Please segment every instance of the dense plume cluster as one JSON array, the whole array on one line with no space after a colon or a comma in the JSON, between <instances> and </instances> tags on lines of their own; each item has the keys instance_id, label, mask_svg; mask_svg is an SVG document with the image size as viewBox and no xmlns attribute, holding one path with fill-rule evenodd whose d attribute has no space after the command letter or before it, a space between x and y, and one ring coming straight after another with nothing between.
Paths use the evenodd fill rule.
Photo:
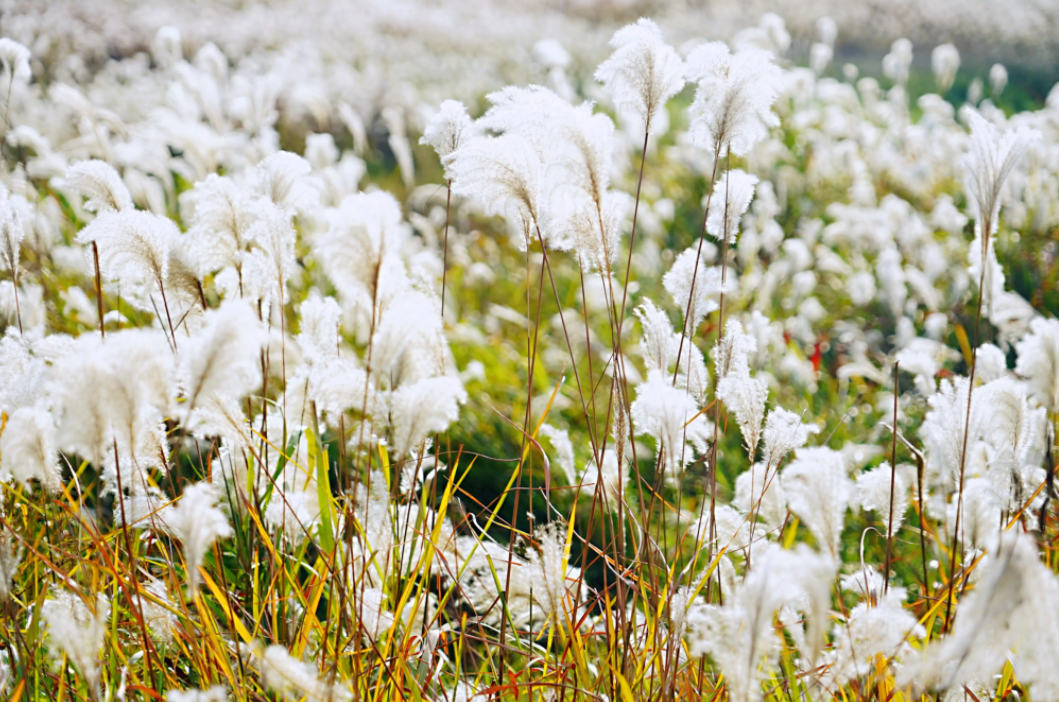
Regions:
<instances>
[{"instance_id":1,"label":"dense plume cluster","mask_svg":"<svg viewBox=\"0 0 1059 702\"><path fill-rule=\"evenodd\" d=\"M840 24L818 17L807 58L795 54L786 22L771 12L727 41L668 42L664 26L644 17L618 30L587 71L554 39L534 47L538 84L437 85L398 99L343 99L316 56L227 50L162 26L140 52L87 69L72 51L0 38L0 419L0 693L31 699L68 695L93 702L148 691L171 702L265 699L311 700L520 698L634 700L681 696L737 702L892 697L1059 700L1059 585L1052 542L1059 525L1054 474L1059 371L1054 232L1059 225L1059 93L1035 111L1004 111L1007 70L998 63L965 96L954 94L962 59L952 43L932 48L934 91L912 98L914 44L898 38L873 78L833 64Z\"/></svg>"}]
</instances>

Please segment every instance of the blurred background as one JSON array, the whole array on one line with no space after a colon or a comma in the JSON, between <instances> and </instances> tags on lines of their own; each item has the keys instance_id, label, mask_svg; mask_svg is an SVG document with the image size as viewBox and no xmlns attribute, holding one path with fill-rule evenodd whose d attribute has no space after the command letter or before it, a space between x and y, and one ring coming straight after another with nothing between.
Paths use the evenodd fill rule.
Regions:
<instances>
[{"instance_id":1,"label":"blurred background","mask_svg":"<svg viewBox=\"0 0 1059 702\"><path fill-rule=\"evenodd\" d=\"M807 65L812 42L819 41L817 22L824 15L835 20L834 71L851 62L865 75L881 74L881 59L895 40L906 36L914 45L913 68L930 77L930 52L939 44L952 43L963 59L952 93L961 96L976 76L985 81L991 64L1002 62L1010 73L1007 100L1022 108L1042 102L1059 75L1059 0L275 0L264 2L237 0L8 0L0 1L0 32L27 45L33 51L35 75L81 84L111 59L148 52L159 27L177 27L187 56L206 43L215 43L228 57L271 52L276 63L292 67L286 79L306 85L292 100L309 112L327 96L312 93L321 90L341 95L360 110L392 103L405 106L455 97L471 102L498 85L538 79L558 60L571 76L587 76L606 54L606 43L616 28L642 15L657 20L674 46L700 39L732 39L740 31L759 26L762 16L772 12L782 18L790 38L782 58ZM543 56L532 49L542 39L556 40L567 56ZM305 56L312 56L321 75L304 75ZM313 78L326 78L325 87L313 84ZM909 87L914 94L917 83L914 75Z\"/></svg>"}]
</instances>

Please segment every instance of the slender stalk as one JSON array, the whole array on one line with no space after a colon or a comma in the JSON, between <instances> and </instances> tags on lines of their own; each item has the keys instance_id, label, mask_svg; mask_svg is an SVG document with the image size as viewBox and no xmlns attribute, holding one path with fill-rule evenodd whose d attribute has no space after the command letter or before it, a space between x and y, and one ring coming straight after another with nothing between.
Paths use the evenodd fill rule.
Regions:
<instances>
[{"instance_id":1,"label":"slender stalk","mask_svg":"<svg viewBox=\"0 0 1059 702\"><path fill-rule=\"evenodd\" d=\"M648 129L645 129L645 133L643 145L641 153L641 160L639 172L632 224L630 235L629 249L627 255L625 280L623 284L623 293L621 311L618 317L618 336L620 337L622 323L624 316L627 299L629 281L631 270L631 261L634 244L639 205L641 197L641 192L649 135L649 122Z\"/></svg>"},{"instance_id":2,"label":"slender stalk","mask_svg":"<svg viewBox=\"0 0 1059 702\"><path fill-rule=\"evenodd\" d=\"M522 434L522 442L517 470L519 470L513 506L513 511L510 529L511 533L508 548L508 560L505 581L505 593L510 591L511 577L520 496L522 489L522 482L532 411L532 386L535 367L545 267L542 262L537 290L537 299L536 316L532 336L527 325L528 368L527 389L527 403ZM501 618L500 643L501 668L505 667L507 651L506 647L507 615ZM526 255L526 282L527 322L532 312L530 305L530 250L527 244Z\"/></svg>"},{"instance_id":3,"label":"slender stalk","mask_svg":"<svg viewBox=\"0 0 1059 702\"><path fill-rule=\"evenodd\" d=\"M982 269L979 282L979 289L974 328L974 343L971 350L971 361L968 386L968 396L965 417L965 423L962 441L957 506L954 528L949 578L949 584L946 603L946 614L944 622L944 630L948 631L950 626L955 580L955 573L963 505L963 496L965 480L965 471L976 366L982 309L985 287L985 275L988 268L988 259L987 255L991 230L991 221L983 225L982 250Z\"/></svg>"},{"instance_id":4,"label":"slender stalk","mask_svg":"<svg viewBox=\"0 0 1059 702\"><path fill-rule=\"evenodd\" d=\"M895 361L894 371L893 433L891 455L891 476L889 510L884 571L884 592L888 592L889 585L893 529L896 474L897 423L898 403L898 373L899 361Z\"/></svg>"},{"instance_id":5,"label":"slender stalk","mask_svg":"<svg viewBox=\"0 0 1059 702\"><path fill-rule=\"evenodd\" d=\"M95 270L95 283L99 321L101 338L105 338L104 309L101 282L101 276L97 243L93 240L92 248Z\"/></svg>"},{"instance_id":6,"label":"slender stalk","mask_svg":"<svg viewBox=\"0 0 1059 702\"><path fill-rule=\"evenodd\" d=\"M441 311L442 321L444 316L446 297L447 267L448 240L450 221L451 192L451 180L447 180L446 213L445 226L443 236L443 273L442 288Z\"/></svg>"},{"instance_id":7,"label":"slender stalk","mask_svg":"<svg viewBox=\"0 0 1059 702\"><path fill-rule=\"evenodd\" d=\"M136 558L128 528L128 520L126 514L117 442L113 437L112 444L115 466L118 499L122 522L122 530L126 547L130 560L130 579L135 597L129 597L129 604L134 606L134 611L141 632L149 680L154 678L150 641L147 631L142 608L142 597L139 593L139 585L136 564ZM127 586L122 588L128 597ZM120 577L115 571L115 577Z\"/></svg>"},{"instance_id":8,"label":"slender stalk","mask_svg":"<svg viewBox=\"0 0 1059 702\"><path fill-rule=\"evenodd\" d=\"M164 289L164 287L159 280L159 287L161 294L172 341L175 352L177 349L177 343L173 324Z\"/></svg>"},{"instance_id":9,"label":"slender stalk","mask_svg":"<svg viewBox=\"0 0 1059 702\"><path fill-rule=\"evenodd\" d=\"M13 271L13 285L14 297L16 308L16 314L20 336L24 334L20 308L18 288L18 280L17 271Z\"/></svg>"}]
</instances>

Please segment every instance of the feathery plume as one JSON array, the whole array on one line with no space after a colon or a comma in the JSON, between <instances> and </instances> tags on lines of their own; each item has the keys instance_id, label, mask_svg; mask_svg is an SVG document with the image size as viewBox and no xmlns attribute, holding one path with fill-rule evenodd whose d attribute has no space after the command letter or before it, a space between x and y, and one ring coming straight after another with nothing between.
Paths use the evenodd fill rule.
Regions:
<instances>
[{"instance_id":1,"label":"feathery plume","mask_svg":"<svg viewBox=\"0 0 1059 702\"><path fill-rule=\"evenodd\" d=\"M905 511L908 505L908 482L900 470L894 476L889 462L884 463L858 476L856 480L856 502L863 509L873 511L882 516L883 520L887 523L892 497L893 503L893 533L897 531L903 522ZM894 489L891 496L891 481L893 481Z\"/></svg>"},{"instance_id":2,"label":"feathery plume","mask_svg":"<svg viewBox=\"0 0 1059 702\"><path fill-rule=\"evenodd\" d=\"M714 152L719 159L727 154L729 149L738 156L746 155L754 145L766 136L769 128L779 125L779 120L770 109L780 93L782 74L768 51L751 47L732 54L723 42L711 42L696 48L687 58L686 78L697 84L696 95L689 110L691 138L696 145Z\"/></svg>"},{"instance_id":3,"label":"feathery plume","mask_svg":"<svg viewBox=\"0 0 1059 702\"><path fill-rule=\"evenodd\" d=\"M133 202L127 187L116 170L109 164L100 160L88 160L76 164L67 169L65 182L67 187L77 194L86 198L85 207L89 212L105 213L132 210Z\"/></svg>"},{"instance_id":4,"label":"feathery plume","mask_svg":"<svg viewBox=\"0 0 1059 702\"><path fill-rule=\"evenodd\" d=\"M255 167L253 189L254 193L270 202L288 214L308 212L318 203L319 192L310 184L309 179L312 169L308 161L296 154L284 151L280 151L265 158Z\"/></svg>"},{"instance_id":5,"label":"feathery plume","mask_svg":"<svg viewBox=\"0 0 1059 702\"><path fill-rule=\"evenodd\" d=\"M393 456L395 460L403 459L430 434L444 431L458 416L458 405L466 401L466 394L459 380L451 377L425 378L411 385L403 386L392 393L390 400L390 410L392 418Z\"/></svg>"},{"instance_id":6,"label":"feathery plume","mask_svg":"<svg viewBox=\"0 0 1059 702\"><path fill-rule=\"evenodd\" d=\"M205 314L202 328L193 336L182 344L178 368L178 381L186 399L181 411L188 419L196 408L218 396L240 398L253 389L259 381L259 352L267 338L260 322L248 302L235 300L224 303L218 310L211 310Z\"/></svg>"},{"instance_id":7,"label":"feathery plume","mask_svg":"<svg viewBox=\"0 0 1059 702\"><path fill-rule=\"evenodd\" d=\"M9 82L20 81L24 82L29 80L31 76L31 71L29 63L31 52L27 47L9 38L0 38L0 61L3 65L3 71L6 75Z\"/></svg>"},{"instance_id":8,"label":"feathery plume","mask_svg":"<svg viewBox=\"0 0 1059 702\"><path fill-rule=\"evenodd\" d=\"M781 615L781 622L788 621L792 635L801 640L803 652L811 663L823 646L830 605L830 587L836 567L829 557L816 554L802 544L793 550L786 550L775 544L769 544L758 558L744 581L726 596L724 605L701 605L692 607L687 615L688 629L686 636L692 656L710 655L725 676L733 702L754 702L762 698L762 683L774 667L778 657L781 641L773 625L773 617L782 608L805 611L808 615L808 631L794 630L792 619Z\"/></svg>"},{"instance_id":9,"label":"feathery plume","mask_svg":"<svg viewBox=\"0 0 1059 702\"><path fill-rule=\"evenodd\" d=\"M6 188L0 183L0 270L7 270L11 272L16 285L18 280L18 269L20 257L20 249L25 233L17 211L10 200L10 196Z\"/></svg>"},{"instance_id":10,"label":"feathery plume","mask_svg":"<svg viewBox=\"0 0 1059 702\"><path fill-rule=\"evenodd\" d=\"M792 512L797 515L813 534L822 550L837 557L846 511L852 492L852 485L847 475L842 453L823 447L798 449L794 460L780 475L782 486Z\"/></svg>"},{"instance_id":11,"label":"feathery plume","mask_svg":"<svg viewBox=\"0 0 1059 702\"><path fill-rule=\"evenodd\" d=\"M505 134L498 137L484 137L471 140L453 154L449 167L449 175L453 183L453 193L471 198L485 214L504 217L520 251L525 251L535 237L536 229L542 220L541 161L539 154L530 141L516 134Z\"/></svg>"},{"instance_id":12,"label":"feathery plume","mask_svg":"<svg viewBox=\"0 0 1059 702\"><path fill-rule=\"evenodd\" d=\"M341 309L334 298L321 296L317 290L313 290L300 306L301 327L296 339L307 362L314 365L336 357L339 351L339 322L341 315Z\"/></svg>"},{"instance_id":13,"label":"feathery plume","mask_svg":"<svg viewBox=\"0 0 1059 702\"><path fill-rule=\"evenodd\" d=\"M264 268L272 273L271 279L280 305L287 300L286 285L297 265L295 251L296 233L287 214L277 206L269 205L261 208L257 221L247 231L247 237L255 248L252 254L263 254L265 264Z\"/></svg>"},{"instance_id":14,"label":"feathery plume","mask_svg":"<svg viewBox=\"0 0 1059 702\"><path fill-rule=\"evenodd\" d=\"M730 375L748 376L750 371L749 366L750 355L757 351L757 342L754 336L744 333L742 324L737 320L732 319L726 323L724 336L714 347L715 372L719 382Z\"/></svg>"},{"instance_id":15,"label":"feathery plume","mask_svg":"<svg viewBox=\"0 0 1059 702\"><path fill-rule=\"evenodd\" d=\"M943 95L951 88L960 64L960 54L954 45L946 43L936 46L931 55L931 64L936 80L939 93Z\"/></svg>"},{"instance_id":16,"label":"feathery plume","mask_svg":"<svg viewBox=\"0 0 1059 702\"><path fill-rule=\"evenodd\" d=\"M753 378L747 373L730 373L718 381L716 387L716 396L730 411L734 413L744 439L744 444L752 459L756 453L765 413L765 408L768 392L768 383L762 378Z\"/></svg>"},{"instance_id":17,"label":"feathery plume","mask_svg":"<svg viewBox=\"0 0 1059 702\"><path fill-rule=\"evenodd\" d=\"M255 221L249 195L230 178L211 173L205 180L198 182L188 194L188 201L193 210L190 220L189 235L195 244L200 276L228 266L240 270L242 259L249 245L249 231Z\"/></svg>"},{"instance_id":18,"label":"feathery plume","mask_svg":"<svg viewBox=\"0 0 1059 702\"><path fill-rule=\"evenodd\" d=\"M769 411L766 421L763 435L764 441L764 450L763 457L765 465L774 468L778 467L786 455L791 451L803 447L810 436L819 432L819 427L813 424L803 424L799 415L783 409L774 409Z\"/></svg>"},{"instance_id":19,"label":"feathery plume","mask_svg":"<svg viewBox=\"0 0 1059 702\"><path fill-rule=\"evenodd\" d=\"M1002 132L975 111L968 111L968 118L971 128L970 149L960 160L964 173L964 187L968 194L973 214L983 229L991 234L996 232L1000 205L1000 195L1006 179L1029 147L1040 138L1040 133L1023 127Z\"/></svg>"},{"instance_id":20,"label":"feathery plume","mask_svg":"<svg viewBox=\"0 0 1059 702\"><path fill-rule=\"evenodd\" d=\"M451 180L448 174L448 164L452 155L463 144L476 136L478 130L468 114L466 106L461 102L454 100L444 100L434 115L429 119L419 143L433 148L446 169L446 177Z\"/></svg>"},{"instance_id":21,"label":"feathery plume","mask_svg":"<svg viewBox=\"0 0 1059 702\"><path fill-rule=\"evenodd\" d=\"M534 599L542 605L550 622L557 626L564 620L565 616L575 608L572 603L573 593L572 583L568 584L568 569L576 570L569 567L565 539L565 530L560 522L552 522L533 533L540 550L531 549L527 558L527 564L531 571L534 584Z\"/></svg>"},{"instance_id":22,"label":"feathery plume","mask_svg":"<svg viewBox=\"0 0 1059 702\"><path fill-rule=\"evenodd\" d=\"M990 87L994 99L998 99L1003 92L1008 83L1008 71L1004 65L997 63L991 67L988 75Z\"/></svg>"},{"instance_id":23,"label":"feathery plume","mask_svg":"<svg viewBox=\"0 0 1059 702\"><path fill-rule=\"evenodd\" d=\"M48 411L35 407L24 407L15 411L10 417L0 438L0 475L7 473L27 487L31 480L37 480L46 491L53 493L62 487L55 427L52 416Z\"/></svg>"},{"instance_id":24,"label":"feathery plume","mask_svg":"<svg viewBox=\"0 0 1059 702\"><path fill-rule=\"evenodd\" d=\"M713 192L723 197L719 201L712 203L707 219L706 231L722 242L726 237L729 244L734 244L738 233L740 221L747 210L754 194L758 178L739 169L732 169L723 174L714 187Z\"/></svg>"},{"instance_id":25,"label":"feathery plume","mask_svg":"<svg viewBox=\"0 0 1059 702\"><path fill-rule=\"evenodd\" d=\"M333 218L328 232L317 239L315 254L330 279L345 299L369 310L383 302L380 298L393 295L398 288L407 287L404 264L399 254L409 234L402 224L400 205L391 194L379 191L348 196L343 200Z\"/></svg>"},{"instance_id":26,"label":"feathery plume","mask_svg":"<svg viewBox=\"0 0 1059 702\"><path fill-rule=\"evenodd\" d=\"M713 298L722 292L721 273L719 267L708 267L698 255L695 247L690 247L677 256L672 267L663 277L663 285L675 304L687 318L687 329L694 330L707 315L718 309L719 305ZM699 267L696 273L696 261Z\"/></svg>"},{"instance_id":27,"label":"feathery plume","mask_svg":"<svg viewBox=\"0 0 1059 702\"><path fill-rule=\"evenodd\" d=\"M352 693L344 687L326 683L318 677L315 666L296 660L282 645L270 645L262 651L255 652L254 657L264 686L280 694L284 699L294 702L304 699L310 702L339 702L352 699Z\"/></svg>"},{"instance_id":28,"label":"feathery plume","mask_svg":"<svg viewBox=\"0 0 1059 702\"><path fill-rule=\"evenodd\" d=\"M668 371L671 362L676 353L674 345L674 331L671 323L665 312L659 309L649 300L645 300L643 304L635 311L640 320L643 330L643 338L641 344L641 350L648 370Z\"/></svg>"},{"instance_id":29,"label":"feathery plume","mask_svg":"<svg viewBox=\"0 0 1059 702\"><path fill-rule=\"evenodd\" d=\"M1030 393L1038 401L1051 413L1059 412L1059 321L1038 317L1031 322L1031 332L1016 344L1017 360L1015 370L1016 374L1026 379Z\"/></svg>"},{"instance_id":30,"label":"feathery plume","mask_svg":"<svg viewBox=\"0 0 1059 702\"><path fill-rule=\"evenodd\" d=\"M119 280L134 282L148 280L161 289L167 279L169 262L169 242L178 232L176 225L170 219L150 213L130 209L114 213L108 212L100 215L80 232L77 239L82 244L95 243L99 251L100 268L106 276Z\"/></svg>"},{"instance_id":31,"label":"feathery plume","mask_svg":"<svg viewBox=\"0 0 1059 702\"><path fill-rule=\"evenodd\" d=\"M787 503L781 481L776 479L778 471L777 465L769 466L763 463L756 463L739 475L736 482L733 504L745 513L754 513L755 519L760 519L770 531L781 526L787 514Z\"/></svg>"},{"instance_id":32,"label":"feathery plume","mask_svg":"<svg viewBox=\"0 0 1059 702\"><path fill-rule=\"evenodd\" d=\"M638 115L646 130L650 130L652 119L668 100L679 92L684 86L683 70L684 65L676 51L663 41L661 31L653 21L641 17L635 24L628 25L616 32L609 43L615 52L596 69L595 78L605 85L619 111Z\"/></svg>"},{"instance_id":33,"label":"feathery plume","mask_svg":"<svg viewBox=\"0 0 1059 702\"><path fill-rule=\"evenodd\" d=\"M21 550L14 535L6 528L0 528L0 604L6 603L12 595L15 576L21 559Z\"/></svg>"},{"instance_id":34,"label":"feathery plume","mask_svg":"<svg viewBox=\"0 0 1059 702\"><path fill-rule=\"evenodd\" d=\"M171 532L182 541L186 565L189 591L196 597L199 579L198 569L205 554L217 538L227 538L233 534L227 518L221 510L214 506L216 499L213 484L202 482L185 488L182 496L175 507L167 509L161 519Z\"/></svg>"},{"instance_id":35,"label":"feathery plume","mask_svg":"<svg viewBox=\"0 0 1059 702\"><path fill-rule=\"evenodd\" d=\"M951 635L927 648L922 659L902 676L906 684L914 681L917 688L947 689L998 673L1008 657L1017 652L1019 678L1034 698L1048 698L1059 692L1059 683L1051 653L1059 642L1053 623L1057 618L1056 603L1059 599L1059 581L1040 560L1032 536L1012 530L1002 532L987 550L989 554L973 589L960 598Z\"/></svg>"},{"instance_id":36,"label":"feathery plume","mask_svg":"<svg viewBox=\"0 0 1059 702\"><path fill-rule=\"evenodd\" d=\"M45 602L41 609L42 616L48 627L49 635L58 648L65 654L77 669L89 689L93 691L93 699L97 699L100 680L100 652L104 644L111 605L103 595L97 595L92 611L79 596L64 591L57 594L55 598Z\"/></svg>"},{"instance_id":37,"label":"feathery plume","mask_svg":"<svg viewBox=\"0 0 1059 702\"><path fill-rule=\"evenodd\" d=\"M835 625L833 645L821 660L824 670L819 683L828 691L832 691L852 680L869 674L879 654L899 663L913 658L915 651L908 642L911 637L922 638L926 633L913 614L902 607L907 593L903 588L892 587L883 595L883 578L872 569L869 578L870 594L865 592L865 578L859 573L843 577L843 589L856 591L866 598L850 610L844 623Z\"/></svg>"},{"instance_id":38,"label":"feathery plume","mask_svg":"<svg viewBox=\"0 0 1059 702\"><path fill-rule=\"evenodd\" d=\"M636 398L631 407L631 416L638 430L656 439L659 451L663 454L662 464L668 475L675 477L693 457L692 452L686 449L686 444L690 443L701 453L705 452L708 439L711 435L705 419L695 402L685 390L675 388L659 370L649 370L647 381L636 387Z\"/></svg>"}]
</instances>

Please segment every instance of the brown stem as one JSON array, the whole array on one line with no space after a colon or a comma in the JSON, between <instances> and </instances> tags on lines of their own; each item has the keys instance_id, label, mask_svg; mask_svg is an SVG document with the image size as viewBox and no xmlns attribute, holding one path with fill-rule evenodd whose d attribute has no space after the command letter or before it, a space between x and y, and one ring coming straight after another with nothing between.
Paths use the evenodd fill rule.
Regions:
<instances>
[{"instance_id":1,"label":"brown stem","mask_svg":"<svg viewBox=\"0 0 1059 702\"><path fill-rule=\"evenodd\" d=\"M95 269L95 283L100 330L101 338L105 338L104 319L104 308L101 284L101 276L97 243L93 240L92 247Z\"/></svg>"},{"instance_id":2,"label":"brown stem","mask_svg":"<svg viewBox=\"0 0 1059 702\"><path fill-rule=\"evenodd\" d=\"M136 558L128 528L128 523L125 508L118 449L115 437L112 442L115 464L115 471L119 506L121 513L123 535L130 561L130 577L135 598L129 597L130 605L136 606L133 610L140 628L144 647L144 651L149 679L154 679L150 642L142 609L143 604L142 597L139 593L139 586L136 565ZM127 596L129 594L127 588L122 587Z\"/></svg>"},{"instance_id":3,"label":"brown stem","mask_svg":"<svg viewBox=\"0 0 1059 702\"><path fill-rule=\"evenodd\" d=\"M884 592L888 594L893 528L896 475L897 418L898 410L898 371L899 361L895 361L894 368L894 392L892 452L891 459L891 478L888 527L884 571Z\"/></svg>"},{"instance_id":4,"label":"brown stem","mask_svg":"<svg viewBox=\"0 0 1059 702\"><path fill-rule=\"evenodd\" d=\"M171 317L167 302L167 300L161 280L159 280L159 287L161 294L168 324L173 344L174 353L177 349L177 344L174 327L173 326Z\"/></svg>"},{"instance_id":5,"label":"brown stem","mask_svg":"<svg viewBox=\"0 0 1059 702\"><path fill-rule=\"evenodd\" d=\"M962 443L957 508L954 527L953 540L944 626L944 630L949 630L955 580L955 572L958 549L963 497L966 459L968 445L977 353L985 282L985 275L989 262L986 255L988 250L991 222L983 226L982 251L982 269L980 277L974 332L974 344L971 350L971 362L968 387L968 397L965 418L965 424Z\"/></svg>"}]
</instances>

